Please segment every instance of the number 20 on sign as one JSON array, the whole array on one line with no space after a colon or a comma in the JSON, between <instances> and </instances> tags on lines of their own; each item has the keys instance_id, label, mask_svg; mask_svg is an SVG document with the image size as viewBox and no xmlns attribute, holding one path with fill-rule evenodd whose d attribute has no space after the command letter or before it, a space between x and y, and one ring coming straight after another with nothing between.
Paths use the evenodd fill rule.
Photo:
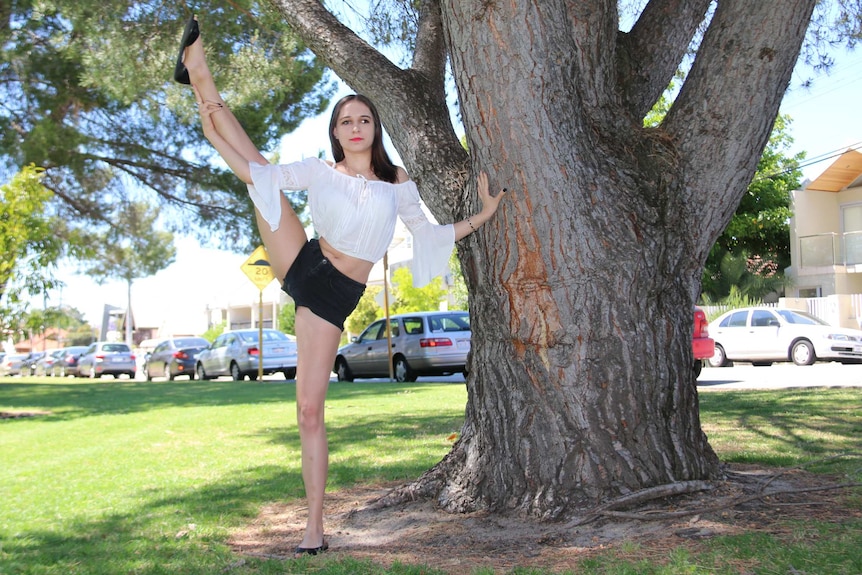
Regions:
<instances>
[{"instance_id":1,"label":"number 20 on sign","mask_svg":"<svg viewBox=\"0 0 862 575\"><path fill-rule=\"evenodd\" d=\"M241 265L241 269L252 282L262 291L274 278L265 248L262 246L258 246L247 260Z\"/></svg>"}]
</instances>

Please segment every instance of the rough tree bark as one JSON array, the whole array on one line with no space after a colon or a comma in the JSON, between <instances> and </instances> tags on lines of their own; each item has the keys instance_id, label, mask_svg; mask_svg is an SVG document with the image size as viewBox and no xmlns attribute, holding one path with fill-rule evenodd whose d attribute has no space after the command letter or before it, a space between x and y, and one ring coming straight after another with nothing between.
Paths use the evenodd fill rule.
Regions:
<instances>
[{"instance_id":1,"label":"rough tree bark","mask_svg":"<svg viewBox=\"0 0 862 575\"><path fill-rule=\"evenodd\" d=\"M443 461L404 491L436 497L446 509L510 511L550 518L641 488L679 481L719 477L719 464L700 425L690 346L692 309L707 253L731 217L754 172L794 66L816 0L786 0L778 11L771 2L723 0L708 17L709 0L651 0L630 33L620 33L615 0L425 0L413 67L401 71L342 25L316 0L271 0L308 44L346 83L377 101L389 133L434 215L447 222L477 209L469 181L480 170L487 170L495 186L511 190L497 217L458 247L470 291L474 346L465 424L461 438ZM710 19L693 67L662 127L644 130L641 120L666 87L704 18ZM471 153L463 154L451 129L443 93L444 55L449 54Z\"/></svg>"}]
</instances>

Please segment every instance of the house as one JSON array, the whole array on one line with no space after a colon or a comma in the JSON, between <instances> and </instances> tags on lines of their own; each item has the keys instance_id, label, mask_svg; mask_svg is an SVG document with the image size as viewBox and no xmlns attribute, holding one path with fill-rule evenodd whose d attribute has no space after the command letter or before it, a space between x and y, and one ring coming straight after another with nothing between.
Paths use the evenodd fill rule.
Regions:
<instances>
[{"instance_id":1,"label":"house","mask_svg":"<svg viewBox=\"0 0 862 575\"><path fill-rule=\"evenodd\" d=\"M785 273L791 284L786 290L789 299L804 298L829 298L832 310L827 313L831 324L859 328L862 317L862 246L862 153L850 148L840 156L818 177L792 193L790 229L791 264Z\"/></svg>"}]
</instances>

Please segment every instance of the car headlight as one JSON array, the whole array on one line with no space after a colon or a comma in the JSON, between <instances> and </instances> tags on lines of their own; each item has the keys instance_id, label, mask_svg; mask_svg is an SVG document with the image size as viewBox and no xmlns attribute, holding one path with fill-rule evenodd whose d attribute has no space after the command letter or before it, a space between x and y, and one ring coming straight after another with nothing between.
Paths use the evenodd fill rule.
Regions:
<instances>
[{"instance_id":1,"label":"car headlight","mask_svg":"<svg viewBox=\"0 0 862 575\"><path fill-rule=\"evenodd\" d=\"M838 341L842 341L855 342L860 341L860 338L856 336L838 333L827 334L826 338L831 340Z\"/></svg>"}]
</instances>

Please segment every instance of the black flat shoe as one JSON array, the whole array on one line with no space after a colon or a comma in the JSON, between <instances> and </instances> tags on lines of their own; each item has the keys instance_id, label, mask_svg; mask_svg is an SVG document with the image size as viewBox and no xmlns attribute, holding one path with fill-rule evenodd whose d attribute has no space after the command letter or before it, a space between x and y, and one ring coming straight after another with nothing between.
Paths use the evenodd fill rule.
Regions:
<instances>
[{"instance_id":1,"label":"black flat shoe","mask_svg":"<svg viewBox=\"0 0 862 575\"><path fill-rule=\"evenodd\" d=\"M196 17L192 16L187 23L182 37L174 73L174 80L179 83L189 85L190 81L188 71L183 63L184 53L185 49L194 43L199 36L199 29Z\"/></svg>"},{"instance_id":2,"label":"black flat shoe","mask_svg":"<svg viewBox=\"0 0 862 575\"><path fill-rule=\"evenodd\" d=\"M310 555L314 556L322 553L328 550L329 546L327 542L324 541L322 545L318 547L313 548L297 547L294 552L294 557L299 558L304 555Z\"/></svg>"}]
</instances>

